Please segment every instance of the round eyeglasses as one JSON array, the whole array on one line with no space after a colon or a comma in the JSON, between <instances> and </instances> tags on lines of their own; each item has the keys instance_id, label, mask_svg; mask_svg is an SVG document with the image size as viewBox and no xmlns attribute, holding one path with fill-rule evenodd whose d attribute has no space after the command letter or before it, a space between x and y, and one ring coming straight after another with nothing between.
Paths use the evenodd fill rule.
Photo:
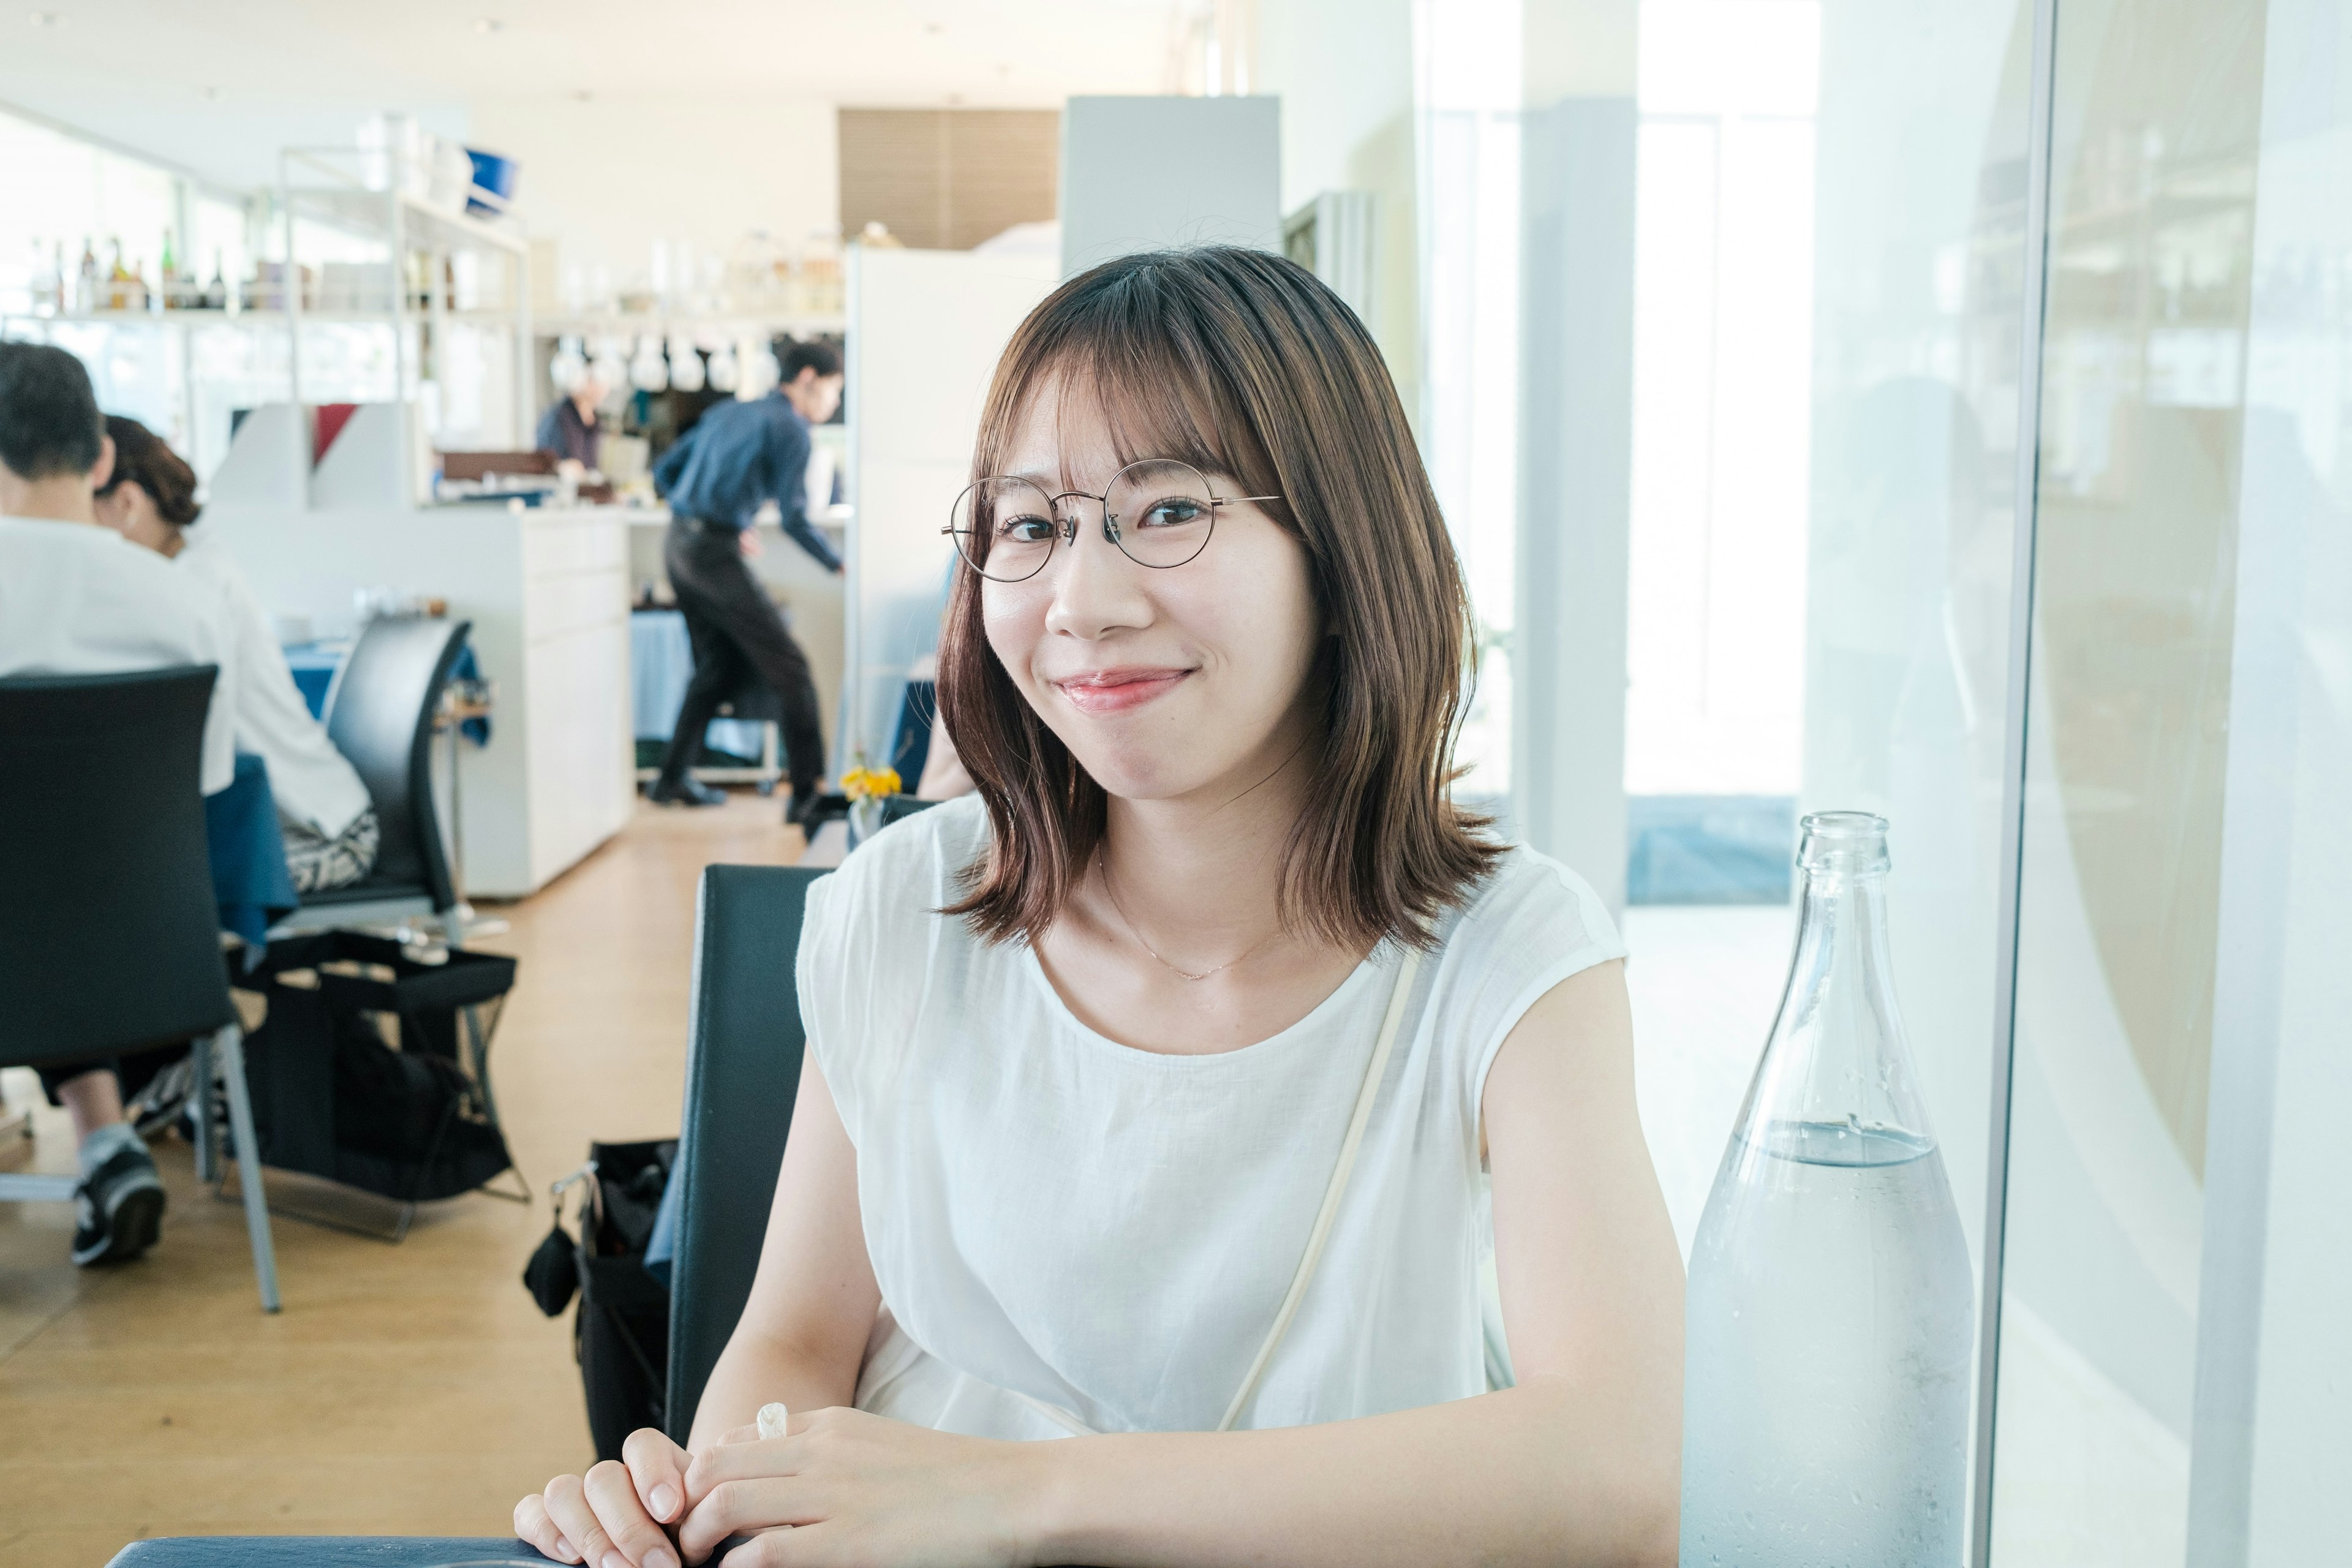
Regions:
<instances>
[{"instance_id":1,"label":"round eyeglasses","mask_svg":"<svg viewBox=\"0 0 2352 1568\"><path fill-rule=\"evenodd\" d=\"M1279 500L1280 495L1219 498L1199 469L1172 459L1142 459L1120 468L1101 495L1074 490L1053 495L1028 479L1002 476L979 479L958 495L946 529L962 559L981 576L1001 583L1024 582L1045 569L1057 542L1074 544L1080 519L1073 501L1094 500L1103 506L1103 537L1138 564L1162 570L1188 563L1207 547L1220 507L1238 502Z\"/></svg>"}]
</instances>

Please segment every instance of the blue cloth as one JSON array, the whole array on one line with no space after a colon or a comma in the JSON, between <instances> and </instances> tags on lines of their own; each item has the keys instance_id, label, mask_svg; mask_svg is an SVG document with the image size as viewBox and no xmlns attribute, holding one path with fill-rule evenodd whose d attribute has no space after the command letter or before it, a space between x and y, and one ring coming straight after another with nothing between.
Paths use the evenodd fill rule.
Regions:
<instances>
[{"instance_id":1,"label":"blue cloth","mask_svg":"<svg viewBox=\"0 0 2352 1568\"><path fill-rule=\"evenodd\" d=\"M323 719L325 707L334 679L350 653L348 643L314 642L286 647L283 651L297 687L314 718ZM481 679L478 662L470 642L461 648L451 675L454 679L472 681ZM478 746L487 746L490 734L490 721L484 717L466 720L460 728L466 738Z\"/></svg>"},{"instance_id":2,"label":"blue cloth","mask_svg":"<svg viewBox=\"0 0 2352 1568\"><path fill-rule=\"evenodd\" d=\"M152 1539L131 1542L112 1559L108 1568L443 1568L446 1564L485 1562L534 1564L551 1562L527 1544L510 1538L341 1537L194 1537Z\"/></svg>"},{"instance_id":3,"label":"blue cloth","mask_svg":"<svg viewBox=\"0 0 2352 1568\"><path fill-rule=\"evenodd\" d=\"M671 1178L666 1183L652 1230L648 1237L645 1263L647 1273L665 1288L670 1287L677 1238L677 1234L682 1205L683 1182L677 1179L674 1169Z\"/></svg>"},{"instance_id":4,"label":"blue cloth","mask_svg":"<svg viewBox=\"0 0 2352 1568\"><path fill-rule=\"evenodd\" d=\"M638 740L667 742L672 736L693 668L691 646L683 616L676 610L635 611L630 617L634 738ZM705 731L706 746L740 757L758 759L762 753L762 726L756 722L725 718L713 720Z\"/></svg>"},{"instance_id":5,"label":"blue cloth","mask_svg":"<svg viewBox=\"0 0 2352 1568\"><path fill-rule=\"evenodd\" d=\"M805 517L806 468L812 447L809 426L781 392L750 402L731 401L715 405L667 452L652 471L655 483L675 515L747 529L764 501L777 501L784 531L829 570L839 572L842 563L829 542Z\"/></svg>"},{"instance_id":6,"label":"blue cloth","mask_svg":"<svg viewBox=\"0 0 2352 1568\"><path fill-rule=\"evenodd\" d=\"M251 951L263 945L268 927L299 906L265 763L257 754L238 752L232 784L204 799L214 888L222 928L244 939Z\"/></svg>"},{"instance_id":7,"label":"blue cloth","mask_svg":"<svg viewBox=\"0 0 2352 1568\"><path fill-rule=\"evenodd\" d=\"M1629 905L1785 905L1792 896L1791 868L1797 833L1794 796L1691 795L1635 795L1627 797Z\"/></svg>"},{"instance_id":8,"label":"blue cloth","mask_svg":"<svg viewBox=\"0 0 2352 1568\"><path fill-rule=\"evenodd\" d=\"M286 647L283 651L295 683L314 718L321 717L335 674L340 669L348 650L344 646L312 643Z\"/></svg>"}]
</instances>

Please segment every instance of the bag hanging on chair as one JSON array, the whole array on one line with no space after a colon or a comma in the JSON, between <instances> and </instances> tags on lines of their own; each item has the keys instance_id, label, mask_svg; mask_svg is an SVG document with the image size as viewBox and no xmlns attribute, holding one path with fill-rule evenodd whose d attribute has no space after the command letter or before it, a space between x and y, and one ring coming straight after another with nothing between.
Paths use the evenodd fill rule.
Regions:
<instances>
[{"instance_id":1,"label":"bag hanging on chair","mask_svg":"<svg viewBox=\"0 0 2352 1568\"><path fill-rule=\"evenodd\" d=\"M555 1211L552 1227L526 1267L522 1280L545 1316L559 1316L577 1290L574 1341L591 1431L599 1458L618 1460L625 1436L638 1427L664 1425L670 1301L668 1290L645 1268L645 1251L676 1155L676 1139L644 1142L592 1144L587 1163L552 1185ZM577 1215L577 1239L563 1226L563 1194L576 1184L584 1192Z\"/></svg>"}]
</instances>

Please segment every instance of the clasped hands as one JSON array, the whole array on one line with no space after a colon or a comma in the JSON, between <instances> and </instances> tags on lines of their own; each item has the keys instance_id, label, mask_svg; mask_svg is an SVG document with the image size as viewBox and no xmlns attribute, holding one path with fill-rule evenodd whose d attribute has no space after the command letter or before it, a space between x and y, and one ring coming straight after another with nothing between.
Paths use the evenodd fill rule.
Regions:
<instances>
[{"instance_id":1,"label":"clasped hands","mask_svg":"<svg viewBox=\"0 0 2352 1568\"><path fill-rule=\"evenodd\" d=\"M591 1568L673 1568L703 1563L730 1536L751 1537L726 1555L723 1568L758 1568L882 1562L915 1568L936 1563L1025 1568L1038 1559L1037 1505L1050 1444L976 1438L940 1432L847 1408L792 1415L785 1436L762 1439L756 1425L737 1428L699 1452L682 1448L656 1428L639 1428L624 1444L624 1461L602 1461L582 1476L559 1476L515 1507L515 1534L550 1558Z\"/></svg>"}]
</instances>

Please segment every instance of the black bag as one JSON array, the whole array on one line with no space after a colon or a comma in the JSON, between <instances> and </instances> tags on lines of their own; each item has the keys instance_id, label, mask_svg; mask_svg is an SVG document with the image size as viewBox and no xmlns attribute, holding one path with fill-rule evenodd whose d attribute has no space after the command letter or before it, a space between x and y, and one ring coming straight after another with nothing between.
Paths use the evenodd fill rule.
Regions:
<instances>
[{"instance_id":1,"label":"black bag","mask_svg":"<svg viewBox=\"0 0 2352 1568\"><path fill-rule=\"evenodd\" d=\"M422 963L394 941L348 931L331 931L277 941L237 984L267 996L268 1016L247 1039L248 1086L254 1106L259 1157L266 1165L326 1178L406 1204L449 1197L485 1185L511 1164L486 1089L475 1076L517 966L512 958L451 948L440 963ZM474 1061L461 1046L460 1014L470 1010L481 1032ZM397 1047L384 1037L387 1019L396 1019Z\"/></svg>"},{"instance_id":2,"label":"black bag","mask_svg":"<svg viewBox=\"0 0 2352 1568\"><path fill-rule=\"evenodd\" d=\"M665 1425L670 1297L667 1289L645 1268L645 1253L677 1152L677 1140L619 1144L592 1143L588 1164L554 1184L556 1210L553 1226L526 1266L522 1280L545 1316L558 1316L577 1289L580 1299L574 1323L575 1357L581 1371L590 1427L599 1458L619 1460L626 1436L639 1427ZM562 1223L563 1193L575 1184L583 1187L576 1243Z\"/></svg>"}]
</instances>

